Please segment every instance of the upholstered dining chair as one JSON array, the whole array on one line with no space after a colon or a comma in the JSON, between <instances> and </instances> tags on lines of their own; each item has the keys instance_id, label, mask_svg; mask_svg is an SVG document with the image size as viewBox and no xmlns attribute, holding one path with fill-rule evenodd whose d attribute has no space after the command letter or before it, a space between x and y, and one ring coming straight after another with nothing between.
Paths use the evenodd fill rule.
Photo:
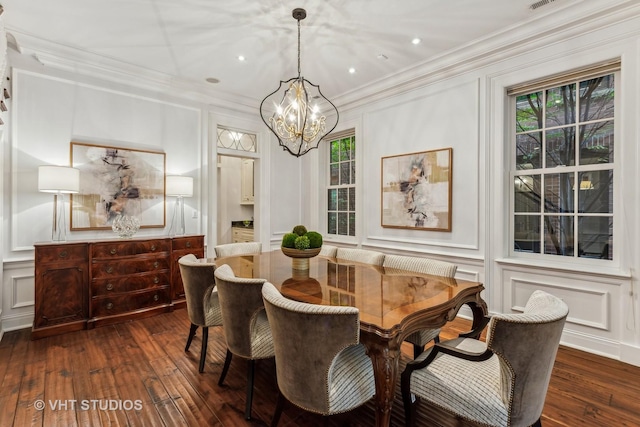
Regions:
<instances>
[{"instance_id":1,"label":"upholstered dining chair","mask_svg":"<svg viewBox=\"0 0 640 427\"><path fill-rule=\"evenodd\" d=\"M385 254L381 252L371 250L356 248L346 248L338 247L335 256L338 259L342 259L348 261L352 261L380 266L382 267L385 256Z\"/></svg>"},{"instance_id":2,"label":"upholstered dining chair","mask_svg":"<svg viewBox=\"0 0 640 427\"><path fill-rule=\"evenodd\" d=\"M233 243L218 245L214 247L216 258L220 258L224 257L244 255L260 254L262 251L262 247L261 242L240 242L236 243Z\"/></svg>"},{"instance_id":3,"label":"upholstered dining chair","mask_svg":"<svg viewBox=\"0 0 640 427\"><path fill-rule=\"evenodd\" d=\"M567 306L562 300L545 292L538 290L533 292L521 314L495 314L489 321L486 342L464 337L437 344L414 361L408 363L401 377L401 387L407 426L415 425L417 405L427 417L449 417L486 426L541 426L540 419L555 359L568 310Z\"/></svg>"},{"instance_id":4,"label":"upholstered dining chair","mask_svg":"<svg viewBox=\"0 0 640 427\"><path fill-rule=\"evenodd\" d=\"M185 353L189 350L192 340L196 333L198 327L202 327L202 337L199 372L203 373L206 356L208 340L208 327L222 325L222 319L214 275L215 263L201 262L192 253L181 257L178 261L184 288L188 315L191 325L185 348Z\"/></svg>"},{"instance_id":5,"label":"upholstered dining chair","mask_svg":"<svg viewBox=\"0 0 640 427\"><path fill-rule=\"evenodd\" d=\"M278 388L280 392L271 426L277 426L284 404L288 401L305 410L326 416L349 411L369 401L375 394L374 374L371 359L366 355L364 346L359 341L359 310L353 307L317 305L299 302L285 298L272 283L266 282L262 288L262 294L273 337ZM312 341L319 345L308 345Z\"/></svg>"},{"instance_id":6,"label":"upholstered dining chair","mask_svg":"<svg viewBox=\"0 0 640 427\"><path fill-rule=\"evenodd\" d=\"M265 279L237 278L229 265L224 264L215 269L215 275L223 321L223 325L227 346L225 362L218 383L221 387L224 383L233 355L243 358L248 360L245 416L247 420L251 419L251 413L255 364L256 360L274 357L274 348L270 328L264 308L261 290Z\"/></svg>"},{"instance_id":7,"label":"upholstered dining chair","mask_svg":"<svg viewBox=\"0 0 640 427\"><path fill-rule=\"evenodd\" d=\"M319 255L322 256L333 258L337 255L336 254L338 248L336 246L323 244L320 251Z\"/></svg>"},{"instance_id":8,"label":"upholstered dining chair","mask_svg":"<svg viewBox=\"0 0 640 427\"><path fill-rule=\"evenodd\" d=\"M442 261L419 257L396 255L389 254L384 257L383 266L386 269L397 269L410 271L425 274L440 276L448 278L454 278L458 267L454 264ZM413 345L414 353L414 358L417 358L424 350L425 345L431 341L439 342L440 327L435 329L426 329L415 332L404 339Z\"/></svg>"}]
</instances>

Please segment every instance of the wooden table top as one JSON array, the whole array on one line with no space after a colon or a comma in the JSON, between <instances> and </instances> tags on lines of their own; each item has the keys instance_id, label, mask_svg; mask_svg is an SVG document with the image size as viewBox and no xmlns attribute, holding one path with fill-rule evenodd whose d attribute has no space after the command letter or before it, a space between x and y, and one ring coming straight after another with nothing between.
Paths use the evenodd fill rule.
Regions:
<instances>
[{"instance_id":1,"label":"wooden table top","mask_svg":"<svg viewBox=\"0 0 640 427\"><path fill-rule=\"evenodd\" d=\"M479 294L483 287L480 283L423 274L324 257L318 256L309 259L309 270L292 270L292 259L286 256L279 250L255 255L220 258L215 261L217 265L229 264L237 276L263 278L271 282L288 298L310 303L328 305L344 305L356 307L360 310L361 329L366 330L368 325L372 332L382 335L393 335L415 316L420 317L424 325L424 311L442 314L451 309L459 309L455 302L461 300L463 296Z\"/></svg>"}]
</instances>

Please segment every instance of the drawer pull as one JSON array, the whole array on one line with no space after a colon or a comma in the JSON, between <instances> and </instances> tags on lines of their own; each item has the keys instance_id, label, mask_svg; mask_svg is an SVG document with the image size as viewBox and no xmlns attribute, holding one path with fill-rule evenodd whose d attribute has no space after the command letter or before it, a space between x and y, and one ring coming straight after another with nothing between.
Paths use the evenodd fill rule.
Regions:
<instances>
[{"instance_id":1,"label":"drawer pull","mask_svg":"<svg viewBox=\"0 0 640 427\"><path fill-rule=\"evenodd\" d=\"M105 305L105 306L107 310L109 310L113 309L113 303L110 302Z\"/></svg>"},{"instance_id":2,"label":"drawer pull","mask_svg":"<svg viewBox=\"0 0 640 427\"><path fill-rule=\"evenodd\" d=\"M156 250L156 246L157 245L153 244L150 249L151 251L155 251Z\"/></svg>"},{"instance_id":3,"label":"drawer pull","mask_svg":"<svg viewBox=\"0 0 640 427\"><path fill-rule=\"evenodd\" d=\"M64 250L60 252L59 255L60 258L64 258L68 257L68 251Z\"/></svg>"},{"instance_id":4,"label":"drawer pull","mask_svg":"<svg viewBox=\"0 0 640 427\"><path fill-rule=\"evenodd\" d=\"M154 301L158 301L159 299L159 295L157 294L156 293L153 297Z\"/></svg>"},{"instance_id":5,"label":"drawer pull","mask_svg":"<svg viewBox=\"0 0 640 427\"><path fill-rule=\"evenodd\" d=\"M112 283L108 283L106 286L106 289L109 291L113 290L114 287Z\"/></svg>"},{"instance_id":6,"label":"drawer pull","mask_svg":"<svg viewBox=\"0 0 640 427\"><path fill-rule=\"evenodd\" d=\"M117 254L117 250L114 248L113 248L110 250L110 254L113 255Z\"/></svg>"},{"instance_id":7,"label":"drawer pull","mask_svg":"<svg viewBox=\"0 0 640 427\"><path fill-rule=\"evenodd\" d=\"M153 280L154 284L158 284L160 281L160 280L156 275Z\"/></svg>"},{"instance_id":8,"label":"drawer pull","mask_svg":"<svg viewBox=\"0 0 640 427\"><path fill-rule=\"evenodd\" d=\"M189 241L186 242L186 247L189 248L191 247L191 242Z\"/></svg>"},{"instance_id":9,"label":"drawer pull","mask_svg":"<svg viewBox=\"0 0 640 427\"><path fill-rule=\"evenodd\" d=\"M106 272L110 274L113 273L114 270L112 266L108 266L106 269Z\"/></svg>"},{"instance_id":10,"label":"drawer pull","mask_svg":"<svg viewBox=\"0 0 640 427\"><path fill-rule=\"evenodd\" d=\"M159 262L157 260L156 263L155 261L153 265L156 270L159 266Z\"/></svg>"}]
</instances>

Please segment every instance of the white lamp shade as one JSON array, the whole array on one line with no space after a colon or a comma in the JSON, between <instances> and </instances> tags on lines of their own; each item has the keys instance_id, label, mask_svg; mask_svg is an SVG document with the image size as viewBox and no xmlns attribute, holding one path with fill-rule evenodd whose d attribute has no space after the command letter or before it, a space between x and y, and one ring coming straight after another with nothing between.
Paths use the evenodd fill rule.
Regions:
<instances>
[{"instance_id":1,"label":"white lamp shade","mask_svg":"<svg viewBox=\"0 0 640 427\"><path fill-rule=\"evenodd\" d=\"M38 168L38 190L42 192L59 193L79 193L79 170L71 167L45 165Z\"/></svg>"},{"instance_id":2,"label":"white lamp shade","mask_svg":"<svg viewBox=\"0 0 640 427\"><path fill-rule=\"evenodd\" d=\"M193 178L186 176L166 176L166 196L172 196L193 197Z\"/></svg>"}]
</instances>

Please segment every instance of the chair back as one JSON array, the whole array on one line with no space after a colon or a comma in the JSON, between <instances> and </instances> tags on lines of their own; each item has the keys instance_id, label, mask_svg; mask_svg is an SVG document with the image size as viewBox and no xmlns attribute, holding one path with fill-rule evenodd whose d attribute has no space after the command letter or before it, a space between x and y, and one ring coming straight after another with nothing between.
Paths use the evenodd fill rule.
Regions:
<instances>
[{"instance_id":1,"label":"chair back","mask_svg":"<svg viewBox=\"0 0 640 427\"><path fill-rule=\"evenodd\" d=\"M274 285L267 282L263 285L262 294L273 336L276 364L277 383L281 393L293 404L310 411L326 415L346 411L367 401L374 395L372 365L370 359L364 355L364 350L359 343L359 310L354 307L317 305L299 302L283 297ZM340 360L349 357L349 352L361 351L364 357L349 359L358 361L358 366L341 365ZM340 381L340 374L351 379L357 378L360 385L355 387L338 387L335 382ZM341 371L339 367L334 370L334 366L343 366ZM353 375L353 370L361 370ZM351 370L351 376L345 371ZM340 393L340 388L345 391Z\"/></svg>"},{"instance_id":2,"label":"chair back","mask_svg":"<svg viewBox=\"0 0 640 427\"><path fill-rule=\"evenodd\" d=\"M217 258L227 257L232 256L247 255L260 254L262 250L261 242L241 242L237 243L233 243L220 245L215 246L214 248Z\"/></svg>"},{"instance_id":3,"label":"chair back","mask_svg":"<svg viewBox=\"0 0 640 427\"><path fill-rule=\"evenodd\" d=\"M273 347L266 317L261 291L265 279L255 278L237 278L229 265L225 264L215 269L215 276L223 322L223 327L228 349L234 354L249 359L259 359L273 356Z\"/></svg>"},{"instance_id":4,"label":"chair back","mask_svg":"<svg viewBox=\"0 0 640 427\"><path fill-rule=\"evenodd\" d=\"M414 272L451 278L455 276L457 269L457 265L447 262L426 258L409 256L395 255L385 255L383 263L383 267L386 269L393 269L406 270Z\"/></svg>"},{"instance_id":5,"label":"chair back","mask_svg":"<svg viewBox=\"0 0 640 427\"><path fill-rule=\"evenodd\" d=\"M215 264L207 262L199 262L195 255L189 254L180 258L178 262L183 283L185 294L188 316L191 323L200 326L212 326L222 324L222 319L218 307L212 307L218 305L217 293L215 289L215 280L214 276Z\"/></svg>"},{"instance_id":6,"label":"chair back","mask_svg":"<svg viewBox=\"0 0 640 427\"><path fill-rule=\"evenodd\" d=\"M381 252L364 249L356 248L346 248L338 247L336 253L336 259L342 259L348 261L352 261L380 266L382 267L385 256L385 254Z\"/></svg>"},{"instance_id":7,"label":"chair back","mask_svg":"<svg viewBox=\"0 0 640 427\"><path fill-rule=\"evenodd\" d=\"M487 333L487 347L499 358L501 370L502 398L506 406L511 408L510 425L531 425L537 421L542 411L554 363L568 311L568 306L560 299L545 292L538 290L531 295L522 314L500 314L492 316Z\"/></svg>"},{"instance_id":8,"label":"chair back","mask_svg":"<svg viewBox=\"0 0 640 427\"><path fill-rule=\"evenodd\" d=\"M336 256L337 248L336 246L323 244L320 251L319 255L322 256L333 258Z\"/></svg>"}]
</instances>

